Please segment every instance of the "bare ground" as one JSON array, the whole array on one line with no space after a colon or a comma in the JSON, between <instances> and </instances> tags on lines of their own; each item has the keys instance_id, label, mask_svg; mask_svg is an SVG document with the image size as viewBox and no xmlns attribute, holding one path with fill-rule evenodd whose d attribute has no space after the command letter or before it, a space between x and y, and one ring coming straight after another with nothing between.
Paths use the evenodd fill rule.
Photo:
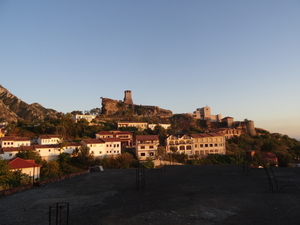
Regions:
<instances>
[{"instance_id":1,"label":"bare ground","mask_svg":"<svg viewBox=\"0 0 300 225\"><path fill-rule=\"evenodd\" d=\"M120 224L124 225L145 224L198 224L205 225L226 224L230 225L237 224L271 224L275 225L290 224L299 224L300 200L300 168L275 168L275 174L278 180L279 188L283 185L294 185L284 187L280 193L270 191L266 174L263 169L253 169L244 173L241 166L226 165L211 165L207 166L165 166L165 171L157 170L145 170L145 190L136 190L136 169L120 170L106 170L102 172L94 172L18 193L0 198L0 224L6 225L49 224L49 206L58 202L66 202L70 203L69 220L69 225L81 225Z\"/></svg>"}]
</instances>

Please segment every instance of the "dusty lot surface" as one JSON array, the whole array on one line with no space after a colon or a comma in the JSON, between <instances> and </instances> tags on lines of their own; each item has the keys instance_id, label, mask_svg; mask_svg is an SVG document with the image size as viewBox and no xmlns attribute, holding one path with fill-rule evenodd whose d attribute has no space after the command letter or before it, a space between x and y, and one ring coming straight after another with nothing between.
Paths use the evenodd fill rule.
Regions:
<instances>
[{"instance_id":1,"label":"dusty lot surface","mask_svg":"<svg viewBox=\"0 0 300 225\"><path fill-rule=\"evenodd\" d=\"M299 224L300 200L300 168L276 168L275 173L277 177L279 186L294 184L296 185L284 187L280 193L270 191L266 174L263 169L252 169L248 172L243 172L242 166L166 166L166 171L154 170L146 170L145 189L141 191L136 189L136 169L122 170L106 170L102 172L94 172L66 180L53 183L47 185L0 198L0 224L5 225L49 224L49 206L58 202L69 202L70 206L69 219L69 225L80 225L119 224L126 225L139 224L192 224L210 225L221 224L270 224L274 225L291 224Z\"/></svg>"}]
</instances>

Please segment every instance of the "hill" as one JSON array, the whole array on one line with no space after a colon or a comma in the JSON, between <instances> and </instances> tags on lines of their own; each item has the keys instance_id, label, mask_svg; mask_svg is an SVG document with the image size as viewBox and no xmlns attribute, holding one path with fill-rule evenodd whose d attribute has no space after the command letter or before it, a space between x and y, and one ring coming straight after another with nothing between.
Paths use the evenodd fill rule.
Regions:
<instances>
[{"instance_id":1,"label":"hill","mask_svg":"<svg viewBox=\"0 0 300 225\"><path fill-rule=\"evenodd\" d=\"M37 120L41 120L45 118L46 117L56 117L58 112L52 109L48 109L37 103L29 104L28 104L20 99L16 96L11 93L6 89L2 86L0 84L0 111L2 112L0 115L0 120L3 120L9 122L16 122L19 120L26 120L30 121Z\"/></svg>"}]
</instances>

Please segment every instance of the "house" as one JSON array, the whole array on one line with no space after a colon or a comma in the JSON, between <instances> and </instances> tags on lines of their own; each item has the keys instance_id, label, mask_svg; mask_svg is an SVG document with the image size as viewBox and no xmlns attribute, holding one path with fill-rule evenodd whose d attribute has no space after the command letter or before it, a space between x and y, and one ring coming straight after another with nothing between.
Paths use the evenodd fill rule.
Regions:
<instances>
[{"instance_id":1,"label":"house","mask_svg":"<svg viewBox=\"0 0 300 225\"><path fill-rule=\"evenodd\" d=\"M26 146L30 146L31 144L30 138L28 137L21 137L9 136L5 136L0 138L0 147L4 148L9 147L15 147Z\"/></svg>"},{"instance_id":2,"label":"house","mask_svg":"<svg viewBox=\"0 0 300 225\"><path fill-rule=\"evenodd\" d=\"M38 144L41 145L54 145L59 143L63 141L62 140L60 136L58 135L50 135L46 134L44 135L40 135L37 140Z\"/></svg>"},{"instance_id":3,"label":"house","mask_svg":"<svg viewBox=\"0 0 300 225\"><path fill-rule=\"evenodd\" d=\"M96 139L103 138L113 138L114 136L114 134L112 132L108 131L101 131L95 134L96 138Z\"/></svg>"},{"instance_id":4,"label":"house","mask_svg":"<svg viewBox=\"0 0 300 225\"><path fill-rule=\"evenodd\" d=\"M36 152L38 152L42 159L47 160L45 161L50 161L57 160L60 153L64 152L63 151L58 144L51 144L45 145L46 144L42 145L33 145L34 148Z\"/></svg>"},{"instance_id":5,"label":"house","mask_svg":"<svg viewBox=\"0 0 300 225\"><path fill-rule=\"evenodd\" d=\"M30 150L34 151L34 147L32 146L22 146L18 147L8 147L0 148L0 156L4 159L9 160L15 158L17 153L18 153L23 150Z\"/></svg>"},{"instance_id":6,"label":"house","mask_svg":"<svg viewBox=\"0 0 300 225\"><path fill-rule=\"evenodd\" d=\"M91 154L96 157L104 156L105 154L105 150L106 150L105 146L105 142L99 139L82 139L81 143L85 146L90 148L90 154Z\"/></svg>"},{"instance_id":7,"label":"house","mask_svg":"<svg viewBox=\"0 0 300 225\"><path fill-rule=\"evenodd\" d=\"M105 154L109 156L113 155L117 155L121 154L121 139L119 138L101 138L100 140L104 142L105 144Z\"/></svg>"},{"instance_id":8,"label":"house","mask_svg":"<svg viewBox=\"0 0 300 225\"><path fill-rule=\"evenodd\" d=\"M117 131L119 132L114 132L114 136L115 138L119 138L121 141L121 146L124 146L129 147L133 146L133 134L131 132L123 131Z\"/></svg>"},{"instance_id":9,"label":"house","mask_svg":"<svg viewBox=\"0 0 300 225\"><path fill-rule=\"evenodd\" d=\"M8 163L11 171L21 170L22 173L26 174L30 177L34 178L35 179L40 179L40 171L41 165L35 163L34 160L26 160L16 157L17 158L10 159Z\"/></svg>"},{"instance_id":10,"label":"house","mask_svg":"<svg viewBox=\"0 0 300 225\"><path fill-rule=\"evenodd\" d=\"M73 142L69 142L71 143L68 143L68 145L64 147L62 152L60 153L67 153L71 155L73 154L75 149L77 148L77 149L81 146L80 143Z\"/></svg>"},{"instance_id":11,"label":"house","mask_svg":"<svg viewBox=\"0 0 300 225\"><path fill-rule=\"evenodd\" d=\"M90 124L96 117L95 115L83 115L75 114L77 115L73 115L72 118L76 123L80 120L83 119L87 120Z\"/></svg>"},{"instance_id":12,"label":"house","mask_svg":"<svg viewBox=\"0 0 300 225\"><path fill-rule=\"evenodd\" d=\"M148 124L148 128L152 130L154 130L154 128L158 125L162 127L167 130L167 129L171 128L171 124L164 124L158 123L160 124Z\"/></svg>"},{"instance_id":13,"label":"house","mask_svg":"<svg viewBox=\"0 0 300 225\"><path fill-rule=\"evenodd\" d=\"M133 134L131 132L123 131L100 131L95 135L97 139L108 138L119 138L121 141L121 146L132 146L133 144Z\"/></svg>"},{"instance_id":14,"label":"house","mask_svg":"<svg viewBox=\"0 0 300 225\"><path fill-rule=\"evenodd\" d=\"M166 151L170 153L173 152L186 154L191 155L193 154L192 147L193 149L193 138L188 134L175 134L167 137L166 144Z\"/></svg>"},{"instance_id":15,"label":"house","mask_svg":"<svg viewBox=\"0 0 300 225\"><path fill-rule=\"evenodd\" d=\"M125 122L118 122L118 128L125 128L123 127L127 128L134 127L138 129L138 130L142 130L147 129L148 125L148 123L146 122L129 122L123 121Z\"/></svg>"},{"instance_id":16,"label":"house","mask_svg":"<svg viewBox=\"0 0 300 225\"><path fill-rule=\"evenodd\" d=\"M193 154L196 155L205 156L209 154L226 154L226 142L225 135L218 133L201 133L197 134L190 134L190 135L193 139Z\"/></svg>"},{"instance_id":17,"label":"house","mask_svg":"<svg viewBox=\"0 0 300 225\"><path fill-rule=\"evenodd\" d=\"M154 158L159 144L159 140L158 135L137 135L136 138L136 154L137 158L141 160L145 160L148 158Z\"/></svg>"}]
</instances>

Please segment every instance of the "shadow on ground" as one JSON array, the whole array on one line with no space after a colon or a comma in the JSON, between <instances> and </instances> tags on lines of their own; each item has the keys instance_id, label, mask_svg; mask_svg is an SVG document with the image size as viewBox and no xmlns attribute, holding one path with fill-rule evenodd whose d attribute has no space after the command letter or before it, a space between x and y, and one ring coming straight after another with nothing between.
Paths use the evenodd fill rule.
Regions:
<instances>
[{"instance_id":1,"label":"shadow on ground","mask_svg":"<svg viewBox=\"0 0 300 225\"><path fill-rule=\"evenodd\" d=\"M300 168L275 168L274 170L279 186L293 184L282 189L280 193L270 191L267 177L264 169L252 169L244 173L242 166L230 165L210 165L206 166L165 166L165 170L145 170L145 190L136 190L136 169L120 170L106 170L102 172L94 172L18 193L13 195L0 198L0 211L1 223L6 225L49 224L49 206L58 202L66 202L70 203L69 220L70 225L109 225L120 224L125 225L140 224L199 224L203 225L226 224L270 224L274 225L291 224L299 224L300 200Z\"/></svg>"}]
</instances>

